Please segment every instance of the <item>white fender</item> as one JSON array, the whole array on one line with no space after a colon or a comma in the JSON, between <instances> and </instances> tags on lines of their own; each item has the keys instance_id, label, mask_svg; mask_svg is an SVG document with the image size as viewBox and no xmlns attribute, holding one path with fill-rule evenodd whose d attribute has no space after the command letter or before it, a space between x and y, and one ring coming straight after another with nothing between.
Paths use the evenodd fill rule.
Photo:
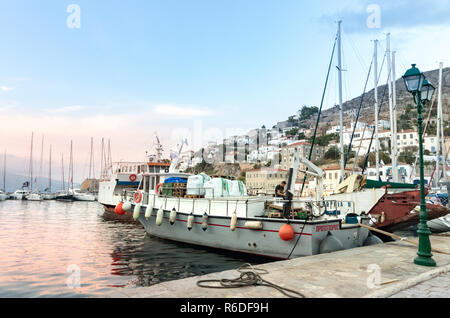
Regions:
<instances>
[{"instance_id":1,"label":"white fender","mask_svg":"<svg viewBox=\"0 0 450 318\"><path fill-rule=\"evenodd\" d=\"M138 219L139 215L140 215L141 205L140 203L139 203L135 205L133 213L133 218L134 220Z\"/></svg>"},{"instance_id":2,"label":"white fender","mask_svg":"<svg viewBox=\"0 0 450 318\"><path fill-rule=\"evenodd\" d=\"M189 231L192 229L194 221L194 216L192 212L188 217L187 222L187 227Z\"/></svg>"},{"instance_id":3,"label":"white fender","mask_svg":"<svg viewBox=\"0 0 450 318\"><path fill-rule=\"evenodd\" d=\"M170 213L170 215L169 220L171 225L173 225L174 224L176 220L177 212L174 207Z\"/></svg>"},{"instance_id":4,"label":"white fender","mask_svg":"<svg viewBox=\"0 0 450 318\"><path fill-rule=\"evenodd\" d=\"M263 223L260 221L248 221L245 223L245 227L249 229L259 230L263 228Z\"/></svg>"},{"instance_id":5,"label":"white fender","mask_svg":"<svg viewBox=\"0 0 450 318\"><path fill-rule=\"evenodd\" d=\"M203 231L206 231L207 230L208 222L207 224L208 220L208 214L205 212L202 217L202 227Z\"/></svg>"},{"instance_id":6,"label":"white fender","mask_svg":"<svg viewBox=\"0 0 450 318\"><path fill-rule=\"evenodd\" d=\"M235 231L236 227L237 220L237 216L236 212L234 212L231 218L230 227L231 231Z\"/></svg>"},{"instance_id":7,"label":"white fender","mask_svg":"<svg viewBox=\"0 0 450 318\"><path fill-rule=\"evenodd\" d=\"M156 225L160 226L163 222L163 217L164 213L162 207L157 211L156 220Z\"/></svg>"},{"instance_id":8,"label":"white fender","mask_svg":"<svg viewBox=\"0 0 450 318\"><path fill-rule=\"evenodd\" d=\"M150 218L153 210L153 206L149 203L146 208L145 213L145 218L148 219Z\"/></svg>"},{"instance_id":9,"label":"white fender","mask_svg":"<svg viewBox=\"0 0 450 318\"><path fill-rule=\"evenodd\" d=\"M127 212L131 210L132 206L130 202L128 201L127 201L123 203L122 209L125 211L127 211Z\"/></svg>"}]
</instances>

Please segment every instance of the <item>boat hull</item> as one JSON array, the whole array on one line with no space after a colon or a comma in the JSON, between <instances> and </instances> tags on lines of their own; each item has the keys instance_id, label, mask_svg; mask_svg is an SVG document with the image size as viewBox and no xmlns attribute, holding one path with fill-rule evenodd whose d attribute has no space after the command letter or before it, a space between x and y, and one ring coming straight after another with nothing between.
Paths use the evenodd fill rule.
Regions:
<instances>
[{"instance_id":1,"label":"boat hull","mask_svg":"<svg viewBox=\"0 0 450 318\"><path fill-rule=\"evenodd\" d=\"M64 195L57 195L55 199L55 200L60 201L68 202L73 201L73 195L71 194L66 194Z\"/></svg>"},{"instance_id":2,"label":"boat hull","mask_svg":"<svg viewBox=\"0 0 450 318\"><path fill-rule=\"evenodd\" d=\"M96 199L95 195L88 194L84 194L80 195L75 194L73 197L74 201L88 201L93 202L91 201L96 201Z\"/></svg>"},{"instance_id":3,"label":"boat hull","mask_svg":"<svg viewBox=\"0 0 450 318\"><path fill-rule=\"evenodd\" d=\"M441 233L450 231L450 214L446 215L446 216L434 219L427 222L427 225L431 231L431 232L436 233Z\"/></svg>"},{"instance_id":4,"label":"boat hull","mask_svg":"<svg viewBox=\"0 0 450 318\"><path fill-rule=\"evenodd\" d=\"M202 215L195 215L192 229L188 230L187 226L189 213L178 213L174 224L170 225L169 218L170 211L164 211L163 222L160 226L156 225L156 216L157 210L153 209L150 219L145 218L142 207L138 220L142 223L148 234L164 239L195 245L244 253L279 259L286 259L319 254L321 245L329 232L342 243L344 249L362 247L369 234L368 230L356 225L343 225L340 220L316 221L310 221L306 222L298 220L290 221L296 235L289 241L283 241L279 235L279 229L286 224L286 220L261 218L238 218L234 232L230 227L231 217L221 216L209 216L206 232L202 227ZM260 221L263 225L262 229L250 229L244 224L248 221Z\"/></svg>"}]
</instances>

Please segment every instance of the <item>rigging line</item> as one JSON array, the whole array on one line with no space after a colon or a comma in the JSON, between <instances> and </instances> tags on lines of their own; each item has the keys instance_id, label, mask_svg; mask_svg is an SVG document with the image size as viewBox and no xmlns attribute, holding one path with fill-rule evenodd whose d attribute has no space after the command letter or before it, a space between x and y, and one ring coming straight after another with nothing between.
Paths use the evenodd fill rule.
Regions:
<instances>
[{"instance_id":1,"label":"rigging line","mask_svg":"<svg viewBox=\"0 0 450 318\"><path fill-rule=\"evenodd\" d=\"M366 93L367 86L370 76L372 68L374 61L374 59L372 59L365 84L358 111L356 116L355 125L354 125L352 134L348 148L344 164L344 170L346 166L350 155L352 144L356 128L359 118L361 109L363 104Z\"/></svg>"},{"instance_id":2,"label":"rigging line","mask_svg":"<svg viewBox=\"0 0 450 318\"><path fill-rule=\"evenodd\" d=\"M422 142L424 143L425 138L426 134L426 131L430 122L433 108L434 104L436 104L436 95L434 95L431 103L430 108L425 126L423 130L424 133L423 134ZM415 178L416 173L416 169L418 157L418 156L419 155L415 156L415 160L414 163L412 171L411 169L410 179L412 179L413 175Z\"/></svg>"},{"instance_id":3,"label":"rigging line","mask_svg":"<svg viewBox=\"0 0 450 318\"><path fill-rule=\"evenodd\" d=\"M323 103L328 83L330 73L334 58L334 55L336 47L338 37L336 35L329 64L323 93L317 119L310 150L308 160L311 160L314 145L317 131L319 125L320 117L323 105ZM305 172L302 187L300 192L300 196L301 198L303 192L307 176ZM308 170L306 167L306 171Z\"/></svg>"},{"instance_id":4,"label":"rigging line","mask_svg":"<svg viewBox=\"0 0 450 318\"><path fill-rule=\"evenodd\" d=\"M372 135L368 150L366 155L364 164L362 172L363 175L367 166L368 161L372 144L374 137L376 126L379 123L374 123L374 127L372 133ZM384 97L385 99L386 92L391 76L391 74L388 75L387 83L384 88L383 94L381 100L378 110L378 114L382 113L381 112L381 109L384 102Z\"/></svg>"},{"instance_id":5,"label":"rigging line","mask_svg":"<svg viewBox=\"0 0 450 318\"><path fill-rule=\"evenodd\" d=\"M352 172L353 174L356 168L357 160L358 156L359 158L359 153L362 146L362 144L365 134L367 126L364 126L361 140L357 149L357 153L356 153L354 162L352 168ZM385 51L381 65L377 80L377 87L374 87L374 92L376 88L377 88L381 78L381 76L383 69L384 64L386 60L387 54L388 53L384 50ZM378 44L380 47L380 49L382 49L381 44L379 41ZM373 139L373 135L372 133L372 137ZM372 62L373 64L373 59ZM389 84L389 79L388 82ZM370 146L369 149L370 151Z\"/></svg>"},{"instance_id":6,"label":"rigging line","mask_svg":"<svg viewBox=\"0 0 450 318\"><path fill-rule=\"evenodd\" d=\"M367 69L367 64L360 53L356 46L355 47L354 42L352 39L349 34L347 34L343 29L342 33L343 33L342 39L343 37L343 40L349 39L350 46L351 46L354 52L356 57L357 57L360 64L363 69ZM345 43L344 40L343 42Z\"/></svg>"}]
</instances>

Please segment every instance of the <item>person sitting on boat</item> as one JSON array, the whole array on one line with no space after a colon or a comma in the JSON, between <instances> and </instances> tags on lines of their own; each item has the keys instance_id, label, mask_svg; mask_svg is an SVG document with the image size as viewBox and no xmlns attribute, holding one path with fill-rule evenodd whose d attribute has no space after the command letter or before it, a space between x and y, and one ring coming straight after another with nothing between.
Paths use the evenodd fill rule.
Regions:
<instances>
[{"instance_id":1,"label":"person sitting on boat","mask_svg":"<svg viewBox=\"0 0 450 318\"><path fill-rule=\"evenodd\" d=\"M285 189L286 183L287 182L283 181L278 185L276 186L275 191L275 197L279 197L284 198L285 194L284 187Z\"/></svg>"}]
</instances>

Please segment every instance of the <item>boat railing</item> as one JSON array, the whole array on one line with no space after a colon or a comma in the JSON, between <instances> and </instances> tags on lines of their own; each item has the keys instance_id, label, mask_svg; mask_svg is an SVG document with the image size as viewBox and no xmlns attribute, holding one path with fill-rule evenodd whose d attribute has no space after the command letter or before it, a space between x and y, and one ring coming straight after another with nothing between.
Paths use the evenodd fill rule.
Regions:
<instances>
[{"instance_id":1,"label":"boat railing","mask_svg":"<svg viewBox=\"0 0 450 318\"><path fill-rule=\"evenodd\" d=\"M294 209L296 205L300 207L304 206L309 210L316 209L323 212L322 214L334 215L338 216L343 208L347 208L347 213L350 209L351 213L355 214L355 205L353 201L345 200L320 200L305 198L301 199L285 200L284 198L274 197L251 196L233 197L220 197L216 196L208 197L198 197L192 196L188 197L160 195L158 194L141 191L142 197L141 204L147 205L151 202L154 207L158 197L164 200L163 208L167 210L167 203L170 198L173 203L174 198L177 202L178 211L180 208L182 200L192 200L192 207L193 211L197 200L208 201L208 213L212 212L211 211L212 202L216 203L221 202L226 204L226 216L229 216L236 208L240 204L245 204L245 214L248 218L248 208L249 204L259 204L264 203L264 207L270 207L270 205L274 205L282 206L286 203L290 203ZM136 189L124 189L122 193L122 200L134 202L135 195L137 191Z\"/></svg>"}]
</instances>

